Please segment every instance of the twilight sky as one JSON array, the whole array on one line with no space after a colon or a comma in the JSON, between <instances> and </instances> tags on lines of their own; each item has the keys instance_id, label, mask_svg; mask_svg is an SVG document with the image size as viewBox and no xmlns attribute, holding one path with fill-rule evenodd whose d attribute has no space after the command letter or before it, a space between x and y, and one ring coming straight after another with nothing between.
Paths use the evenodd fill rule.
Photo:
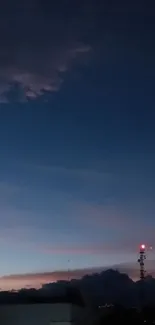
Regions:
<instances>
[{"instance_id":1,"label":"twilight sky","mask_svg":"<svg viewBox=\"0 0 155 325\"><path fill-rule=\"evenodd\" d=\"M154 5L146 1L87 0L60 0L48 1L22 0L8 0L0 4L0 39L1 43L0 58L0 223L0 252L1 260L0 275L39 273L61 271L68 269L84 269L136 261L139 242L143 241L150 245L155 245L155 126L155 97L154 93L155 79Z\"/></svg>"}]
</instances>

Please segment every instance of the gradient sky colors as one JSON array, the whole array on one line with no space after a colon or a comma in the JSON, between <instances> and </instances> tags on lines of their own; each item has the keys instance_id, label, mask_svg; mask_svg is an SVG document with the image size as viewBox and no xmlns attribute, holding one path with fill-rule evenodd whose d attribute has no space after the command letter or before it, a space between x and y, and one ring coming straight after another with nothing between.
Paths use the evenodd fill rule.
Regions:
<instances>
[{"instance_id":1,"label":"gradient sky colors","mask_svg":"<svg viewBox=\"0 0 155 325\"><path fill-rule=\"evenodd\" d=\"M1 258L0 275L39 273L106 266L136 261L138 246L141 241L154 247L155 217L155 130L154 126L155 110L154 84L155 79L154 7L150 7L146 2L132 1L119 1L116 7L116 1L85 1L53 1L51 5L45 2L40 4L35 1L8 1L0 7L0 35L1 43L0 66L0 234L0 254Z\"/></svg>"}]
</instances>

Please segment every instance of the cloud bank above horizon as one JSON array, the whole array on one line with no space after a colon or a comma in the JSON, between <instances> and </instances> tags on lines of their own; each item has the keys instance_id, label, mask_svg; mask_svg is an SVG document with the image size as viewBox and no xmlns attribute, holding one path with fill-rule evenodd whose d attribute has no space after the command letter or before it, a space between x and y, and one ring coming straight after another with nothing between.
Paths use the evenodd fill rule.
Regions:
<instances>
[{"instance_id":1,"label":"cloud bank above horizon","mask_svg":"<svg viewBox=\"0 0 155 325\"><path fill-rule=\"evenodd\" d=\"M123 264L114 265L110 267L95 267L82 269L68 270L60 270L51 272L47 272L24 274L17 274L6 276L0 277L0 290L19 290L23 288L36 288L36 289L40 288L45 284L60 281L67 281L73 279L79 279L86 275L90 275L101 272L108 269L113 269L126 274L134 281L139 280L139 265L135 263L121 263ZM148 275L155 277L155 261L149 259L146 263L147 271Z\"/></svg>"}]
</instances>

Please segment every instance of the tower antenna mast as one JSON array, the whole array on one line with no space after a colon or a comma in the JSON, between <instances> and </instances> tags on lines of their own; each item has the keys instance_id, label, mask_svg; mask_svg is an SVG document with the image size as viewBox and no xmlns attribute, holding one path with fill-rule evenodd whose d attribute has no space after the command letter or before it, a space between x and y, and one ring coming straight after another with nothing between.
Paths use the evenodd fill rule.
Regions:
<instances>
[{"instance_id":1,"label":"tower antenna mast","mask_svg":"<svg viewBox=\"0 0 155 325\"><path fill-rule=\"evenodd\" d=\"M141 244L143 245L140 245L139 256L138 262L140 266L140 279L143 280L145 279L145 271L146 273L145 269L145 265L144 262L146 258L146 248L145 244Z\"/></svg>"}]
</instances>

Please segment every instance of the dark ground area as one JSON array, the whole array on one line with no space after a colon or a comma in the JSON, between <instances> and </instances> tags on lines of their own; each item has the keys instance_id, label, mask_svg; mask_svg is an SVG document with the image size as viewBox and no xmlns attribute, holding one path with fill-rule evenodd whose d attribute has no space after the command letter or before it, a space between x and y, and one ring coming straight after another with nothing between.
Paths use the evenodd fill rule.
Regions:
<instances>
[{"instance_id":1,"label":"dark ground area","mask_svg":"<svg viewBox=\"0 0 155 325\"><path fill-rule=\"evenodd\" d=\"M99 325L128 324L155 324L155 279L151 277L147 277L144 281L133 282L126 274L122 274L115 270L108 270L98 274L88 275L79 280L63 281L59 281L55 283L48 283L38 290L34 288L30 289L23 288L17 292L13 291L0 291L0 304L21 304L58 303L72 303L84 307L87 302L91 303L91 307L98 312L99 318ZM84 298L89 297L88 301Z\"/></svg>"},{"instance_id":2,"label":"dark ground area","mask_svg":"<svg viewBox=\"0 0 155 325\"><path fill-rule=\"evenodd\" d=\"M147 306L142 309L143 310L138 310L134 308L130 309L125 309L120 306L121 307L114 307L114 310L109 313L110 314L104 315L102 316L100 320L100 325L106 325L121 324L125 325L126 324L132 324L136 325L141 324L155 324L155 305L153 306Z\"/></svg>"}]
</instances>

